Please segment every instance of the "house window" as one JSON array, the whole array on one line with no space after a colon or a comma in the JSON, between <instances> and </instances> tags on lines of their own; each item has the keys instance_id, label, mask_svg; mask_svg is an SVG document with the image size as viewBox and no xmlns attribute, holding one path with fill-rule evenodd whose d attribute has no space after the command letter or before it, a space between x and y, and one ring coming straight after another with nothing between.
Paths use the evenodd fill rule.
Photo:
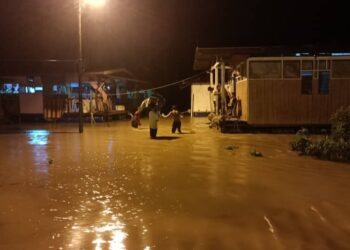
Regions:
<instances>
[{"instance_id":1,"label":"house window","mask_svg":"<svg viewBox=\"0 0 350 250\"><path fill-rule=\"evenodd\" d=\"M18 83L13 84L11 83L5 83L1 86L0 84L0 93L11 94L18 94L20 90L20 87Z\"/></svg>"},{"instance_id":2,"label":"house window","mask_svg":"<svg viewBox=\"0 0 350 250\"><path fill-rule=\"evenodd\" d=\"M339 78L349 78L350 76L350 60L333 60L332 63L332 77Z\"/></svg>"},{"instance_id":3,"label":"house window","mask_svg":"<svg viewBox=\"0 0 350 250\"><path fill-rule=\"evenodd\" d=\"M313 70L313 61L311 60L306 60L302 61L302 70Z\"/></svg>"},{"instance_id":4,"label":"house window","mask_svg":"<svg viewBox=\"0 0 350 250\"><path fill-rule=\"evenodd\" d=\"M281 61L251 61L249 67L249 72L250 78L255 79L281 79L282 75L281 68Z\"/></svg>"},{"instance_id":5,"label":"house window","mask_svg":"<svg viewBox=\"0 0 350 250\"><path fill-rule=\"evenodd\" d=\"M319 71L318 88L319 95L320 94L325 95L329 94L329 83L330 75L329 71L327 71L321 70L323 71Z\"/></svg>"},{"instance_id":6,"label":"house window","mask_svg":"<svg viewBox=\"0 0 350 250\"><path fill-rule=\"evenodd\" d=\"M314 61L310 60L303 60L302 63L302 71L312 71L313 73L313 77L316 78L317 78L317 72L318 71L314 70Z\"/></svg>"},{"instance_id":7,"label":"house window","mask_svg":"<svg viewBox=\"0 0 350 250\"><path fill-rule=\"evenodd\" d=\"M309 71L303 70L305 71L302 71L301 89L301 94L306 95L311 95L312 93L312 79L313 73L310 69Z\"/></svg>"},{"instance_id":8,"label":"house window","mask_svg":"<svg viewBox=\"0 0 350 250\"><path fill-rule=\"evenodd\" d=\"M319 70L321 70L327 69L327 61L325 60L319 60L319 68L318 66Z\"/></svg>"},{"instance_id":9,"label":"house window","mask_svg":"<svg viewBox=\"0 0 350 250\"><path fill-rule=\"evenodd\" d=\"M66 94L68 93L66 87L63 85L53 85L52 88L52 93L57 94Z\"/></svg>"},{"instance_id":10,"label":"house window","mask_svg":"<svg viewBox=\"0 0 350 250\"><path fill-rule=\"evenodd\" d=\"M283 77L286 78L299 78L300 76L300 61L284 61L283 64Z\"/></svg>"}]
</instances>

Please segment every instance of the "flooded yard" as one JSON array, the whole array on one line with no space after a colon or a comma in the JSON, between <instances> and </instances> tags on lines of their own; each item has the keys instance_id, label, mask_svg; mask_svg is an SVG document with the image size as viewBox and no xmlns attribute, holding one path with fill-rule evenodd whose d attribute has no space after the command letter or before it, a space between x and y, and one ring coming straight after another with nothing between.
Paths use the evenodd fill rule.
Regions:
<instances>
[{"instance_id":1,"label":"flooded yard","mask_svg":"<svg viewBox=\"0 0 350 250\"><path fill-rule=\"evenodd\" d=\"M160 120L157 140L150 140L147 120L142 120L142 126L138 129L132 128L129 121L121 121L92 125L86 123L83 134L77 133L77 124L50 124L36 125L31 129L20 133L0 134L0 249L214 249L350 249L350 165L314 159L310 157L299 156L288 147L294 135L276 134L222 134L214 129L208 129L207 118L187 119L183 121L183 134L172 134L170 120ZM261 152L263 156L257 157L250 155L253 150Z\"/></svg>"}]
</instances>

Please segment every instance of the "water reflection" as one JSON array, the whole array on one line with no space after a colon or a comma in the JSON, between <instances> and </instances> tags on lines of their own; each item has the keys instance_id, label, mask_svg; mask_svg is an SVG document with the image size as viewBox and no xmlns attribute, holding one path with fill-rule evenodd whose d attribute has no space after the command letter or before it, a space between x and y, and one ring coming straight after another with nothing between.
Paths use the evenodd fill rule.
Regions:
<instances>
[{"instance_id":1,"label":"water reflection","mask_svg":"<svg viewBox=\"0 0 350 250\"><path fill-rule=\"evenodd\" d=\"M29 244L34 249L82 249L283 249L350 249L349 233L350 207L348 196L350 174L348 165L317 160L299 156L289 150L288 145L291 135L222 134L208 129L206 125L194 127L197 133L181 135L179 139L171 141L153 141L148 139L148 130L131 130L129 122L118 122L118 127L87 127L83 135L51 134L46 131L30 131L19 141L17 136L7 135L0 138L1 149L0 180L0 203L4 221L1 226L0 248L13 249L26 249ZM49 167L51 171L44 186L38 171ZM160 127L160 134L165 136L170 134L169 130L170 122ZM23 159L18 169L27 171L12 171L11 166L17 159ZM264 157L254 157L249 153L254 148L262 152ZM228 146L232 146L234 150L227 150ZM47 164L51 158L53 165Z\"/></svg>"},{"instance_id":2,"label":"water reflection","mask_svg":"<svg viewBox=\"0 0 350 250\"><path fill-rule=\"evenodd\" d=\"M45 130L30 130L28 131L27 132L28 140L28 144L33 145L32 150L33 150L33 154L35 165L36 172L43 173L47 173L48 171L48 157L47 152L48 136L50 135L49 131Z\"/></svg>"},{"instance_id":3,"label":"water reflection","mask_svg":"<svg viewBox=\"0 0 350 250\"><path fill-rule=\"evenodd\" d=\"M29 139L28 143L31 145L46 145L48 142L49 131L45 130L30 130L26 132Z\"/></svg>"},{"instance_id":4,"label":"water reflection","mask_svg":"<svg viewBox=\"0 0 350 250\"><path fill-rule=\"evenodd\" d=\"M107 222L103 225L97 226L89 226L81 227L76 224L72 227L73 231L73 236L71 247L78 248L85 244L84 240L90 237L86 234L92 234L94 238L92 241L92 244L95 245L95 250L104 249L107 243L108 249L112 250L121 249L126 249L124 242L128 234L124 230L125 224L121 223L115 216L115 221Z\"/></svg>"},{"instance_id":5,"label":"water reflection","mask_svg":"<svg viewBox=\"0 0 350 250\"><path fill-rule=\"evenodd\" d=\"M115 215L113 213L111 208L107 206L107 202L99 202L103 205L103 209L100 213L100 217L97 222L92 225L86 224L85 219L81 218L79 222L75 223L72 227L73 232L72 233L73 238L70 245L71 246L78 248L82 245L84 245L84 241L88 238L93 237L92 243L95 247L93 248L96 250L106 249L107 246L111 250L119 250L126 249L124 242L128 235L125 231L125 224Z\"/></svg>"}]
</instances>

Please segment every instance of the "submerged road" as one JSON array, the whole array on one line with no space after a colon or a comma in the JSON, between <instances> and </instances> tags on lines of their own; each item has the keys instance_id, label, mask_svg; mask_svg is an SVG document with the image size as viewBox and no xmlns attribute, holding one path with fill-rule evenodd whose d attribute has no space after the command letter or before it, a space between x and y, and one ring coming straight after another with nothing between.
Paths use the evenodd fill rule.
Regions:
<instances>
[{"instance_id":1,"label":"submerged road","mask_svg":"<svg viewBox=\"0 0 350 250\"><path fill-rule=\"evenodd\" d=\"M222 134L213 129L209 129L204 118L191 120L187 117L183 123L184 134L170 134L170 120L161 120L159 124L159 140L150 140L147 121L143 119L141 129L132 128L129 121L120 121L107 124L85 125L84 135L77 133L77 125L61 124L39 124L22 133L0 134L0 249L210 249L316 249L350 249L350 165L325 161L299 156L288 148L293 135L259 134ZM254 157L250 153L253 149L262 152L263 157Z\"/></svg>"}]
</instances>

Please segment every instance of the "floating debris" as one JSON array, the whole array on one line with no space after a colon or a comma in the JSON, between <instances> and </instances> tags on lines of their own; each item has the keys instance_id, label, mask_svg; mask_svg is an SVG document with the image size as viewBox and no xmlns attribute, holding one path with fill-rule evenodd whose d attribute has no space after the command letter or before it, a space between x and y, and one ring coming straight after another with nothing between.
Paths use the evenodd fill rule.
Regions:
<instances>
[{"instance_id":1,"label":"floating debris","mask_svg":"<svg viewBox=\"0 0 350 250\"><path fill-rule=\"evenodd\" d=\"M269 219L265 216L264 215L264 219L267 223L269 227L269 231L272 233L274 233L274 231L275 231L273 226Z\"/></svg>"},{"instance_id":2,"label":"floating debris","mask_svg":"<svg viewBox=\"0 0 350 250\"><path fill-rule=\"evenodd\" d=\"M253 149L250 153L252 156L258 157L262 157L263 156L261 152L256 150L257 149Z\"/></svg>"},{"instance_id":3,"label":"floating debris","mask_svg":"<svg viewBox=\"0 0 350 250\"><path fill-rule=\"evenodd\" d=\"M232 150L240 148L239 147L234 145L230 145L225 148L227 150Z\"/></svg>"}]
</instances>

